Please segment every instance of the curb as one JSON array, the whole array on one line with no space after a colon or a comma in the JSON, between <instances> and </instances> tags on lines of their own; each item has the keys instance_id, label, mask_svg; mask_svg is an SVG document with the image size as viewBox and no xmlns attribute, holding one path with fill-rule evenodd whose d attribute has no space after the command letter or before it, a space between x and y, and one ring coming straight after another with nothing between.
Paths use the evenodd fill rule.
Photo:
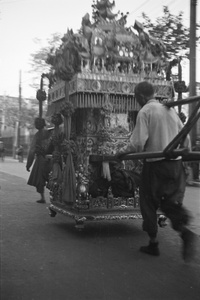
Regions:
<instances>
[{"instance_id":1,"label":"curb","mask_svg":"<svg viewBox=\"0 0 200 300\"><path fill-rule=\"evenodd\" d=\"M8 156L5 157L3 162L14 162L19 163L18 159L15 159L11 157L6 157ZM27 158L24 158L23 162L24 164L27 160Z\"/></svg>"},{"instance_id":2,"label":"curb","mask_svg":"<svg viewBox=\"0 0 200 300\"><path fill-rule=\"evenodd\" d=\"M192 181L188 181L186 185L192 187L200 187L200 182Z\"/></svg>"}]
</instances>

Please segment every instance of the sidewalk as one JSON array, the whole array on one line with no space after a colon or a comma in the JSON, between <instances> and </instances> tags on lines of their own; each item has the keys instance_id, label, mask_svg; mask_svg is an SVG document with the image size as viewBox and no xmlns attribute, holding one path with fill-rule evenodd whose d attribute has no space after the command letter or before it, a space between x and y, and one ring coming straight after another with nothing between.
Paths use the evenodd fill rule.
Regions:
<instances>
[{"instance_id":1,"label":"sidewalk","mask_svg":"<svg viewBox=\"0 0 200 300\"><path fill-rule=\"evenodd\" d=\"M189 181L187 182L187 186L200 187L200 181L196 181L192 180L194 181Z\"/></svg>"},{"instance_id":2,"label":"sidewalk","mask_svg":"<svg viewBox=\"0 0 200 300\"><path fill-rule=\"evenodd\" d=\"M4 160L4 162L15 162L19 163L18 158L14 159L13 157L7 156L6 156ZM23 163L26 163L27 159L28 158L24 158Z\"/></svg>"},{"instance_id":3,"label":"sidewalk","mask_svg":"<svg viewBox=\"0 0 200 300\"><path fill-rule=\"evenodd\" d=\"M19 162L18 159L14 159L11 157L5 157L4 161L0 161L0 172L3 172L7 174L13 175L18 177L23 178L27 181L30 174L26 169L26 162L27 160L25 158L23 163Z\"/></svg>"}]
</instances>

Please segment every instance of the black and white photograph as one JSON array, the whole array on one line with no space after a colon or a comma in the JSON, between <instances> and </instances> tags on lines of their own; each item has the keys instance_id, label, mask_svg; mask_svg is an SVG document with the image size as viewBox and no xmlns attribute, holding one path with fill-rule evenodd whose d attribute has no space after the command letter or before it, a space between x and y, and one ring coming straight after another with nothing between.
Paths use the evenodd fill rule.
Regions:
<instances>
[{"instance_id":1,"label":"black and white photograph","mask_svg":"<svg viewBox=\"0 0 200 300\"><path fill-rule=\"evenodd\" d=\"M200 1L193 0L0 0L0 300L199 300L200 294Z\"/></svg>"}]
</instances>

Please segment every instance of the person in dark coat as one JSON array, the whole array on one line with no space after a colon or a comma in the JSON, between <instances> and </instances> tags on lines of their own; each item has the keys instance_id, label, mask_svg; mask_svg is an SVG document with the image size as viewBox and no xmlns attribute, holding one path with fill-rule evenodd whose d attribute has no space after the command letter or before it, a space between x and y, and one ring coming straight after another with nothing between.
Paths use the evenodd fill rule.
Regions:
<instances>
[{"instance_id":1,"label":"person in dark coat","mask_svg":"<svg viewBox=\"0 0 200 300\"><path fill-rule=\"evenodd\" d=\"M35 186L37 191L40 194L41 198L36 202L39 203L45 203L44 190L45 185L48 180L48 176L50 171L50 165L48 159L45 157L48 146L49 131L48 130L44 128L46 124L45 125L45 120L41 118L36 118L35 122L35 126L38 131L34 136L32 141L28 155L26 167L27 171L30 172L30 169L32 165L33 163L33 165L27 184L33 186Z\"/></svg>"}]
</instances>

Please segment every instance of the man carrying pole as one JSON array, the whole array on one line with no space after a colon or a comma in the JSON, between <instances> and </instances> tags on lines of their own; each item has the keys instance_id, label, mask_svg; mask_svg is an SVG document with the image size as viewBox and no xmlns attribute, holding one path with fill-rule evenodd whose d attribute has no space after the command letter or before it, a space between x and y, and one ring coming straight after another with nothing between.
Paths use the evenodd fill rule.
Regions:
<instances>
[{"instance_id":1,"label":"man carrying pole","mask_svg":"<svg viewBox=\"0 0 200 300\"><path fill-rule=\"evenodd\" d=\"M147 232L150 240L149 245L140 247L141 252L155 256L159 256L160 254L157 236L158 227L157 222L157 211L159 207L171 222L172 228L179 233L183 243L183 252L182 250L183 259L187 262L193 259L195 252L195 242L196 238L195 234L188 229L190 218L189 213L183 205L183 201L186 184L186 176L182 161L181 156L175 157L170 155L172 151L166 151L166 157L150 158L145 158L141 177L140 196L140 205L143 218L143 230ZM164 105L154 98L154 88L152 84L144 81L138 84L135 89L135 96L137 101L142 107L138 114L136 125L131 136L129 144L117 154L118 158L123 159L123 153L132 152L163 152L172 140L173 141L182 129L183 125L178 115L175 110ZM190 139L187 135L182 145L190 150Z\"/></svg>"}]
</instances>

